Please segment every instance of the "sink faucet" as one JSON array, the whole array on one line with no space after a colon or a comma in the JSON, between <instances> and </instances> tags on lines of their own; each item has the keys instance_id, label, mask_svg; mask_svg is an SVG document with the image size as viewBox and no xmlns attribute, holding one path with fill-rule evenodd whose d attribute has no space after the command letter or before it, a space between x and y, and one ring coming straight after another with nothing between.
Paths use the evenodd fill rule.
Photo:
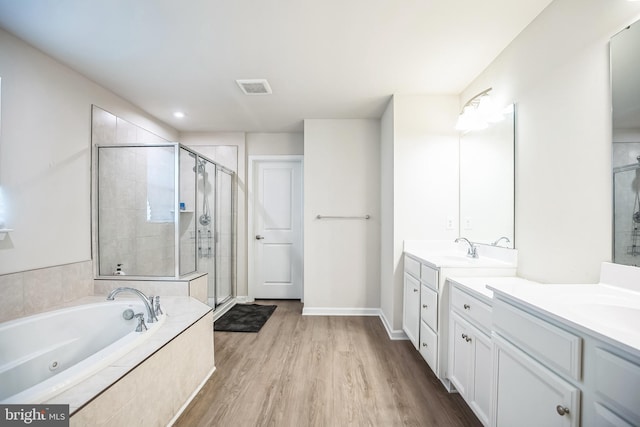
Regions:
<instances>
[{"instance_id":1,"label":"sink faucet","mask_svg":"<svg viewBox=\"0 0 640 427\"><path fill-rule=\"evenodd\" d=\"M478 258L477 247L471 242L466 238L462 237L460 237L455 239L455 243L458 243L459 241L463 241L467 243L469 246L469 248L467 252L467 256L473 258Z\"/></svg>"},{"instance_id":2,"label":"sink faucet","mask_svg":"<svg viewBox=\"0 0 640 427\"><path fill-rule=\"evenodd\" d=\"M492 246L497 246L500 241L505 240L505 241L507 244L511 242L510 241L508 237L504 236L501 237L492 243Z\"/></svg>"},{"instance_id":3,"label":"sink faucet","mask_svg":"<svg viewBox=\"0 0 640 427\"><path fill-rule=\"evenodd\" d=\"M107 300L114 300L116 295L122 292L129 292L133 293L139 297L143 302L145 306L147 313L147 323L152 323L158 320L153 308L150 305L148 297L142 292L137 289L129 287L119 287L119 288L112 290L107 297Z\"/></svg>"}]
</instances>

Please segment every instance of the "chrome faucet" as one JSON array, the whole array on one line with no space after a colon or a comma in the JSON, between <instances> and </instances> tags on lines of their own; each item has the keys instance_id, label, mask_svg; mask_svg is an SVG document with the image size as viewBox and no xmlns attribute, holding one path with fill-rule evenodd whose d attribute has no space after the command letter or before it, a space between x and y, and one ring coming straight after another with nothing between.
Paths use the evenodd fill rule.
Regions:
<instances>
[{"instance_id":1,"label":"chrome faucet","mask_svg":"<svg viewBox=\"0 0 640 427\"><path fill-rule=\"evenodd\" d=\"M467 243L469 246L469 248L467 252L467 256L473 258L478 258L477 247L471 242L466 238L462 237L460 237L455 239L455 243L458 243L459 241L463 241Z\"/></svg>"},{"instance_id":2,"label":"chrome faucet","mask_svg":"<svg viewBox=\"0 0 640 427\"><path fill-rule=\"evenodd\" d=\"M107 297L107 300L114 300L116 295L122 292L129 292L133 293L139 297L143 302L145 306L147 313L147 323L152 323L158 320L154 310L149 303L148 297L142 292L137 289L129 287L119 287L119 288L112 290Z\"/></svg>"},{"instance_id":3,"label":"chrome faucet","mask_svg":"<svg viewBox=\"0 0 640 427\"><path fill-rule=\"evenodd\" d=\"M500 241L505 240L506 243L510 243L509 237L503 236L501 237L492 243L492 246L497 246Z\"/></svg>"}]
</instances>

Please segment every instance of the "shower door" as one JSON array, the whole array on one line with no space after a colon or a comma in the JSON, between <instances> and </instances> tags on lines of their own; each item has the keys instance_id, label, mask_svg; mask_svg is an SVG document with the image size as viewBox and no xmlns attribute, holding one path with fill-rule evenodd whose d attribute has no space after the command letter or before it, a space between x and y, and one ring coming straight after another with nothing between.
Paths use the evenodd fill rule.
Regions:
<instances>
[{"instance_id":1,"label":"shower door","mask_svg":"<svg viewBox=\"0 0 640 427\"><path fill-rule=\"evenodd\" d=\"M216 176L216 246L216 306L223 303L232 297L232 283L233 273L232 269L233 253L233 197L232 188L233 177L231 173L218 166Z\"/></svg>"},{"instance_id":2,"label":"shower door","mask_svg":"<svg viewBox=\"0 0 640 427\"><path fill-rule=\"evenodd\" d=\"M208 305L215 307L216 298L215 283L216 272L215 251L215 231L214 210L216 183L216 169L215 164L199 156L197 162L197 184L196 227L196 244L197 266L199 272L207 273L208 281Z\"/></svg>"}]
</instances>

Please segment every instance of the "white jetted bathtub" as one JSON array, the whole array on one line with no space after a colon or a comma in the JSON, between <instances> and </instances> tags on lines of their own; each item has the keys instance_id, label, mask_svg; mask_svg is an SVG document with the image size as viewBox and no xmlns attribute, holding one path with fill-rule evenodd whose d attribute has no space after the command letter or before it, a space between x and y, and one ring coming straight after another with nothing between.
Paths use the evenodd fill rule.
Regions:
<instances>
[{"instance_id":1,"label":"white jetted bathtub","mask_svg":"<svg viewBox=\"0 0 640 427\"><path fill-rule=\"evenodd\" d=\"M159 329L166 319L165 315L159 317L159 321L147 325L148 331L135 332L138 322L136 318L126 320L122 313L131 308L134 313L143 313L146 321L146 310L143 301L123 298L119 300L80 305L14 320L0 324L0 403L13 403L34 404L43 402L95 373L136 347Z\"/></svg>"}]
</instances>

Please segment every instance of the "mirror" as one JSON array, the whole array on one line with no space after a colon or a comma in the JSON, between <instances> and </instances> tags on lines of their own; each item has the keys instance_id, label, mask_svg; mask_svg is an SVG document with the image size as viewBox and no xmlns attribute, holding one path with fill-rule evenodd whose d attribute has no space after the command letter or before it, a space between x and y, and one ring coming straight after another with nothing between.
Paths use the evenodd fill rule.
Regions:
<instances>
[{"instance_id":1,"label":"mirror","mask_svg":"<svg viewBox=\"0 0 640 427\"><path fill-rule=\"evenodd\" d=\"M514 185L515 109L511 104L504 112L504 120L489 125L486 129L468 132L461 135L460 143L460 235L478 243L493 244L501 237L507 237L496 244L502 247L514 248Z\"/></svg>"},{"instance_id":2,"label":"mirror","mask_svg":"<svg viewBox=\"0 0 640 427\"><path fill-rule=\"evenodd\" d=\"M640 27L639 21L611 38L610 46L612 97L612 140L613 203L613 262L627 265L640 266L640 78Z\"/></svg>"}]
</instances>

